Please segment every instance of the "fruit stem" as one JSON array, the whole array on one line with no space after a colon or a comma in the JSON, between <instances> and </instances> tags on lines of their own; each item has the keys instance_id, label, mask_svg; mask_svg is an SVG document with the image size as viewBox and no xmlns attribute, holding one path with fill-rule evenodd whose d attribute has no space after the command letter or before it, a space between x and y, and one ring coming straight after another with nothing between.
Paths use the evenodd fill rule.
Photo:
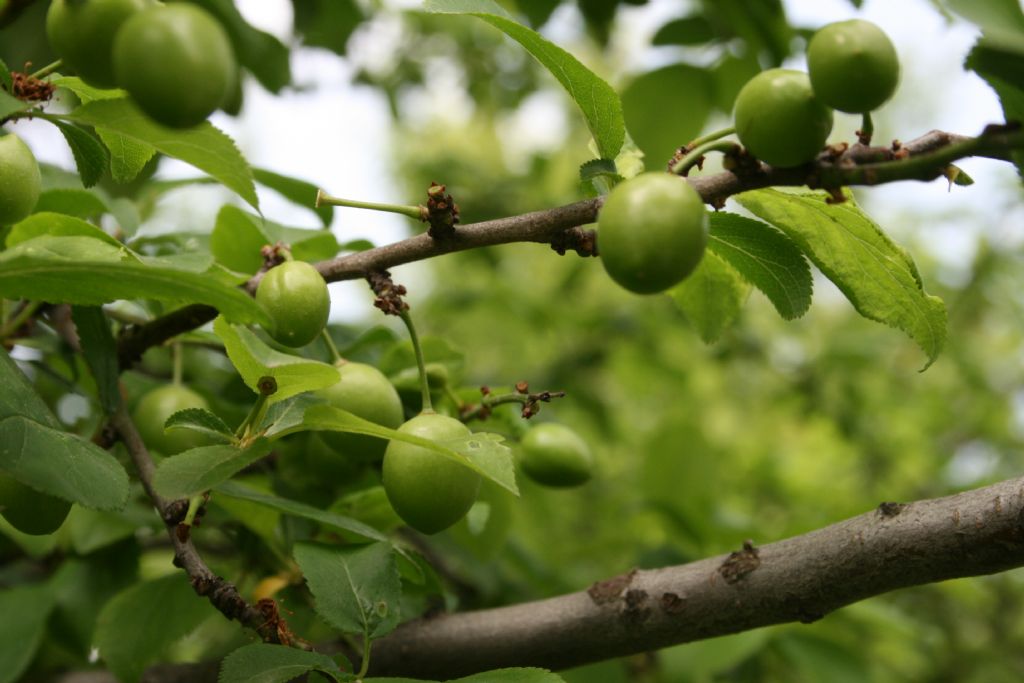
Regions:
<instances>
[{"instance_id":1,"label":"fruit stem","mask_svg":"<svg viewBox=\"0 0 1024 683\"><path fill-rule=\"evenodd\" d=\"M701 162L705 154L712 151L730 152L739 148L738 143L731 141L715 140L711 140L699 144L686 154L672 167L671 171L673 174L685 176L691 168Z\"/></svg>"},{"instance_id":2,"label":"fruit stem","mask_svg":"<svg viewBox=\"0 0 1024 683\"><path fill-rule=\"evenodd\" d=\"M60 58L54 62L33 73L28 76L29 79L40 79L53 73L63 65L62 60Z\"/></svg>"},{"instance_id":3,"label":"fruit stem","mask_svg":"<svg viewBox=\"0 0 1024 683\"><path fill-rule=\"evenodd\" d=\"M363 654L360 669L356 676L357 681L361 681L366 675L368 671L370 660L370 655L372 639L368 637L364 637L363 644Z\"/></svg>"},{"instance_id":4,"label":"fruit stem","mask_svg":"<svg viewBox=\"0 0 1024 683\"><path fill-rule=\"evenodd\" d=\"M254 426L260 422L265 414L269 398L271 394L260 393L255 403L246 417L236 430L235 435L242 440L251 435Z\"/></svg>"},{"instance_id":5,"label":"fruit stem","mask_svg":"<svg viewBox=\"0 0 1024 683\"><path fill-rule=\"evenodd\" d=\"M873 121L870 112L864 112L862 116L862 121L861 128L857 132L859 142L865 146L870 145L873 134Z\"/></svg>"},{"instance_id":6,"label":"fruit stem","mask_svg":"<svg viewBox=\"0 0 1024 683\"><path fill-rule=\"evenodd\" d=\"M42 303L39 301L27 302L24 307L7 321L0 329L0 339L4 339L16 332L23 324L37 312Z\"/></svg>"},{"instance_id":7,"label":"fruit stem","mask_svg":"<svg viewBox=\"0 0 1024 683\"><path fill-rule=\"evenodd\" d=\"M325 206L339 206L372 210L402 214L421 221L425 211L425 207L384 203L366 202L335 197L327 194L322 189L318 189L315 205L316 209Z\"/></svg>"},{"instance_id":8,"label":"fruit stem","mask_svg":"<svg viewBox=\"0 0 1024 683\"><path fill-rule=\"evenodd\" d=\"M188 526L192 526L197 512L203 501L204 496L201 494L189 498L189 505L186 514L182 523Z\"/></svg>"},{"instance_id":9,"label":"fruit stem","mask_svg":"<svg viewBox=\"0 0 1024 683\"><path fill-rule=\"evenodd\" d=\"M416 360L418 369L422 395L422 413L432 413L433 409L428 379L426 371L425 362L422 350L415 327L407 309L402 311L398 314L408 329Z\"/></svg>"},{"instance_id":10,"label":"fruit stem","mask_svg":"<svg viewBox=\"0 0 1024 683\"><path fill-rule=\"evenodd\" d=\"M172 384L179 387L182 383L183 375L183 356L180 342L175 341L172 345Z\"/></svg>"},{"instance_id":11,"label":"fruit stem","mask_svg":"<svg viewBox=\"0 0 1024 683\"><path fill-rule=\"evenodd\" d=\"M691 148L694 148L705 143L714 141L735 133L735 126L731 126L726 128L711 132L703 136L696 138L690 142L687 146Z\"/></svg>"},{"instance_id":12,"label":"fruit stem","mask_svg":"<svg viewBox=\"0 0 1024 683\"><path fill-rule=\"evenodd\" d=\"M341 355L334 341L329 332L328 328L325 326L321 334L326 346L327 346L332 362L337 365L345 360Z\"/></svg>"}]
</instances>

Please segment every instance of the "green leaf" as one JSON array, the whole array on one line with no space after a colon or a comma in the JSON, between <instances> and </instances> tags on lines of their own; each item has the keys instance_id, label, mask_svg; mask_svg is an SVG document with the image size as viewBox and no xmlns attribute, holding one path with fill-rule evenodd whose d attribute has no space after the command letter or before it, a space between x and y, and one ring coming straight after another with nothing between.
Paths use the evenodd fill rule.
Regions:
<instances>
[{"instance_id":1,"label":"green leaf","mask_svg":"<svg viewBox=\"0 0 1024 683\"><path fill-rule=\"evenodd\" d=\"M200 408L188 408L174 413L166 421L164 426L165 430L176 429L186 429L202 433L215 439L227 443L235 443L237 439L233 432L219 416L207 410Z\"/></svg>"},{"instance_id":2,"label":"green leaf","mask_svg":"<svg viewBox=\"0 0 1024 683\"><path fill-rule=\"evenodd\" d=\"M121 243L101 229L92 224L75 217L59 213L43 212L37 212L12 227L6 239L6 246L11 247L35 238L48 235L62 237L75 236L92 238L106 243L118 250L122 247Z\"/></svg>"},{"instance_id":3,"label":"green leaf","mask_svg":"<svg viewBox=\"0 0 1024 683\"><path fill-rule=\"evenodd\" d=\"M736 270L716 254L710 251L705 253L697 269L680 284L668 292L676 304L696 328L704 343L711 343L719 339L724 330L730 326L738 314L749 292L749 287Z\"/></svg>"},{"instance_id":4,"label":"green leaf","mask_svg":"<svg viewBox=\"0 0 1024 683\"><path fill-rule=\"evenodd\" d=\"M110 169L112 180L123 185L132 182L139 174L156 153L156 149L151 145L102 127L96 127L97 134L110 153Z\"/></svg>"},{"instance_id":5,"label":"green leaf","mask_svg":"<svg viewBox=\"0 0 1024 683\"><path fill-rule=\"evenodd\" d=\"M283 513L308 519L332 528L358 535L369 540L386 541L387 537L372 527L349 517L320 509L307 504L279 497L253 489L237 482L225 482L216 487L217 493L223 495L252 502Z\"/></svg>"},{"instance_id":6,"label":"green leaf","mask_svg":"<svg viewBox=\"0 0 1024 683\"><path fill-rule=\"evenodd\" d=\"M296 648L266 643L254 643L235 650L223 660L217 683L287 683L308 672L317 671L329 676L336 681L341 680L341 671L331 658L322 654L300 650Z\"/></svg>"},{"instance_id":7,"label":"green leaf","mask_svg":"<svg viewBox=\"0 0 1024 683\"><path fill-rule=\"evenodd\" d=\"M274 223L230 205L225 205L219 212L210 239L210 248L216 260L234 271L252 274L258 271L263 265L262 247L280 242L290 245L293 257L299 260L312 262L332 258L339 250L337 239L330 231L322 230L291 228Z\"/></svg>"},{"instance_id":8,"label":"green leaf","mask_svg":"<svg viewBox=\"0 0 1024 683\"><path fill-rule=\"evenodd\" d=\"M1024 55L1024 15L1019 0L948 0L949 7L956 13L979 26L982 30L986 41L994 47Z\"/></svg>"},{"instance_id":9,"label":"green leaf","mask_svg":"<svg viewBox=\"0 0 1024 683\"><path fill-rule=\"evenodd\" d=\"M378 638L392 631L399 624L401 591L401 583L393 549L387 542L358 547L341 547L310 543L298 543L294 549L294 556L302 571L315 600L314 607L317 613L334 627L345 633L359 634L368 639Z\"/></svg>"},{"instance_id":10,"label":"green leaf","mask_svg":"<svg viewBox=\"0 0 1024 683\"><path fill-rule=\"evenodd\" d=\"M302 36L302 40L305 45L330 49L339 55L344 56L347 42L354 29L363 21L364 15L359 3L352 0L293 0L295 32Z\"/></svg>"},{"instance_id":11,"label":"green leaf","mask_svg":"<svg viewBox=\"0 0 1024 683\"><path fill-rule=\"evenodd\" d=\"M258 200L253 182L251 169L230 138L207 122L186 130L174 130L154 123L125 98L90 101L69 114L60 116L65 120L92 126L122 135L130 140L148 145L169 156L182 160L205 172L236 193L258 210Z\"/></svg>"},{"instance_id":12,"label":"green leaf","mask_svg":"<svg viewBox=\"0 0 1024 683\"><path fill-rule=\"evenodd\" d=\"M61 131L72 152L83 186L87 188L94 186L110 167L110 154L107 149L95 134L79 126L52 119L48 119Z\"/></svg>"},{"instance_id":13,"label":"green leaf","mask_svg":"<svg viewBox=\"0 0 1024 683\"><path fill-rule=\"evenodd\" d=\"M316 207L315 204L318 190L318 186L310 182L278 174L265 169L254 168L253 172L256 182L274 190L290 201L313 212L320 220L325 228L329 227L333 218L333 207L329 206Z\"/></svg>"},{"instance_id":14,"label":"green leaf","mask_svg":"<svg viewBox=\"0 0 1024 683\"><path fill-rule=\"evenodd\" d=\"M810 306L813 284L809 266L803 254L791 239L777 229L765 223L722 211L710 213L709 249L736 269L746 280L764 293L784 319L794 319L804 314Z\"/></svg>"},{"instance_id":15,"label":"green leaf","mask_svg":"<svg viewBox=\"0 0 1024 683\"><path fill-rule=\"evenodd\" d=\"M990 46L982 38L972 49L965 62L965 68L973 70L986 81L999 97L1005 120L1009 122L1024 123L1024 56L1007 52ZM1024 179L1024 150L1017 149L1011 152L1011 157L1021 178Z\"/></svg>"},{"instance_id":16,"label":"green leaf","mask_svg":"<svg viewBox=\"0 0 1024 683\"><path fill-rule=\"evenodd\" d=\"M592 196L607 194L623 177L619 174L614 161L609 159L593 159L581 165L579 171L581 183L588 194Z\"/></svg>"},{"instance_id":17,"label":"green leaf","mask_svg":"<svg viewBox=\"0 0 1024 683\"><path fill-rule=\"evenodd\" d=\"M481 432L442 442L436 442L380 426L334 406L319 404L307 408L301 428L309 430L338 431L375 436L389 440L396 440L424 447L467 466L514 494L518 495L510 449L502 443L504 439L501 435Z\"/></svg>"},{"instance_id":18,"label":"green leaf","mask_svg":"<svg viewBox=\"0 0 1024 683\"><path fill-rule=\"evenodd\" d=\"M196 595L184 573L177 572L159 579L137 584L119 593L106 604L98 617L94 639L100 655L114 674L123 681L138 681L148 664L156 660L168 646L189 633L205 619L217 613L206 600Z\"/></svg>"},{"instance_id":19,"label":"green leaf","mask_svg":"<svg viewBox=\"0 0 1024 683\"><path fill-rule=\"evenodd\" d=\"M0 123L8 117L15 113L25 111L34 106L32 103L22 101L16 98L4 91L0 90Z\"/></svg>"},{"instance_id":20,"label":"green leaf","mask_svg":"<svg viewBox=\"0 0 1024 683\"><path fill-rule=\"evenodd\" d=\"M0 90L11 92L13 85L13 81L9 69L4 61L0 58ZM0 10L3 10L6 2L0 2Z\"/></svg>"},{"instance_id":21,"label":"green leaf","mask_svg":"<svg viewBox=\"0 0 1024 683\"><path fill-rule=\"evenodd\" d=\"M4 387L0 394L0 420L14 416L22 416L42 425L60 430L61 425L35 390L27 377L23 374L4 347L0 346L0 387Z\"/></svg>"},{"instance_id":22,"label":"green leaf","mask_svg":"<svg viewBox=\"0 0 1024 683\"><path fill-rule=\"evenodd\" d=\"M121 401L118 379L120 371L117 353L117 347L108 320L101 307L93 307L73 306L72 311L72 318L77 330L85 360L95 380L101 405L108 416L116 411Z\"/></svg>"},{"instance_id":23,"label":"green leaf","mask_svg":"<svg viewBox=\"0 0 1024 683\"><path fill-rule=\"evenodd\" d=\"M497 28L519 43L528 51L563 85L582 112L602 158L615 158L624 141L625 133L621 103L615 90L570 54L530 29L514 21L504 9L491 0L424 0L424 10L431 13L468 15L475 16Z\"/></svg>"},{"instance_id":24,"label":"green leaf","mask_svg":"<svg viewBox=\"0 0 1024 683\"><path fill-rule=\"evenodd\" d=\"M258 433L269 439L274 439L297 430L301 430L305 412L310 405L324 403L322 399L311 393L302 393L271 405L258 428Z\"/></svg>"},{"instance_id":25,"label":"green leaf","mask_svg":"<svg viewBox=\"0 0 1024 683\"><path fill-rule=\"evenodd\" d=\"M701 132L713 107L712 85L707 71L687 64L674 64L642 75L633 80L623 92L622 99L625 121L631 136L655 168L662 167L673 155L677 148L689 142Z\"/></svg>"},{"instance_id":26,"label":"green leaf","mask_svg":"<svg viewBox=\"0 0 1024 683\"><path fill-rule=\"evenodd\" d=\"M714 28L705 16L695 15L673 20L661 26L652 39L652 45L699 45L710 42L715 39L716 35Z\"/></svg>"},{"instance_id":27,"label":"green leaf","mask_svg":"<svg viewBox=\"0 0 1024 683\"><path fill-rule=\"evenodd\" d=\"M35 208L36 213L57 213L85 219L99 216L110 211L104 200L91 191L69 188L55 188L43 191Z\"/></svg>"},{"instance_id":28,"label":"green leaf","mask_svg":"<svg viewBox=\"0 0 1024 683\"><path fill-rule=\"evenodd\" d=\"M124 247L116 247L100 239L82 236L59 237L47 235L25 241L0 254L0 297L13 299L26 298L51 302L85 305L98 305L120 299L152 299L174 303L202 303L215 307L225 316L233 320L270 324L266 314L244 291L220 282L216 274L197 273L184 269L151 265L142 261Z\"/></svg>"},{"instance_id":29,"label":"green leaf","mask_svg":"<svg viewBox=\"0 0 1024 683\"><path fill-rule=\"evenodd\" d=\"M50 587L36 585L28 586L24 585L0 591L0 613L3 617L0 621L0 683L12 683L18 680L32 661L42 641L46 628L46 622L54 606L54 598Z\"/></svg>"},{"instance_id":30,"label":"green leaf","mask_svg":"<svg viewBox=\"0 0 1024 683\"><path fill-rule=\"evenodd\" d=\"M196 0L197 4L201 5L214 14L224 27L229 36L240 64L248 69L266 89L273 93L277 93L291 82L291 78L288 48L272 35L253 27L245 21L232 0Z\"/></svg>"},{"instance_id":31,"label":"green leaf","mask_svg":"<svg viewBox=\"0 0 1024 683\"><path fill-rule=\"evenodd\" d=\"M277 384L277 391L268 398L272 404L300 393L330 386L338 382L340 377L338 370L332 365L276 351L265 344L251 331L243 326L231 324L221 317L214 321L214 331L223 342L228 356L248 386L258 393L258 385L261 378L273 377Z\"/></svg>"},{"instance_id":32,"label":"green leaf","mask_svg":"<svg viewBox=\"0 0 1024 683\"><path fill-rule=\"evenodd\" d=\"M787 234L823 273L839 287L862 316L902 330L918 344L929 358L924 370L936 359L946 339L946 307L940 298L926 294L915 264L907 252L893 242L850 198L842 204L827 204L825 195L818 193L786 193L768 189L744 193L736 197L741 205Z\"/></svg>"},{"instance_id":33,"label":"green leaf","mask_svg":"<svg viewBox=\"0 0 1024 683\"><path fill-rule=\"evenodd\" d=\"M446 683L564 683L564 679L556 674L542 669L532 668L511 668L484 672L458 679L451 680ZM423 683L422 679L394 678L390 677L384 678L373 677L365 679L366 683Z\"/></svg>"},{"instance_id":34,"label":"green leaf","mask_svg":"<svg viewBox=\"0 0 1024 683\"><path fill-rule=\"evenodd\" d=\"M157 466L153 479L153 484L158 493L169 499L188 498L213 488L229 479L244 468L266 456L272 447L267 439L258 439L245 449L230 445L217 445L194 448L165 459Z\"/></svg>"}]
</instances>

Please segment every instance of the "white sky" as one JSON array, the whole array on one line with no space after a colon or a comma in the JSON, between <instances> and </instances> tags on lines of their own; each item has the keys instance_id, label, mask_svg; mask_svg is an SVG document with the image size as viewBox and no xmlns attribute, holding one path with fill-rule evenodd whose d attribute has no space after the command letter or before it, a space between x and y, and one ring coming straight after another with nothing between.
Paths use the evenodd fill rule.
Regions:
<instances>
[{"instance_id":1,"label":"white sky","mask_svg":"<svg viewBox=\"0 0 1024 683\"><path fill-rule=\"evenodd\" d=\"M234 138L252 164L321 184L332 194L373 201L415 203L418 199L399 196L388 165L389 115L383 96L371 89L352 85L353 65L325 51L304 49L293 52L293 73L299 89L272 97L250 80L242 116L236 119L217 113L211 121ZM876 139L910 138L934 128L970 134L1002 118L996 97L979 78L962 70L960 64L976 34L967 24L948 25L928 0L868 0L859 13L845 0L790 0L785 4L793 24L815 26L856 15L876 22L894 39L904 69L903 82L895 97L876 116ZM926 247L953 270L967 266L976 235L981 232L1007 247L1024 242L1024 219L1014 173L1008 164L969 159L961 164L979 184L948 193L944 183L900 183L860 193L874 219L901 239L905 217L924 213L935 217L923 235L909 226L914 248ZM676 0L652 0L645 6L628 9L614 43L623 56L624 72L639 71L665 56L643 48L649 35L668 19L680 15L687 5ZM526 148L559 145L565 121L564 97L553 88L534 97L508 123L518 134L507 136ZM219 205L232 197L214 188L196 188L177 193L146 229L157 231L181 229L183 225L211 226ZM382 244L407 235L409 219L373 212L339 208L333 228L342 242L363 236ZM358 33L349 49L365 64L387 62L392 47L402 38L396 22L384 19ZM289 34L292 18L289 0L235 0L250 23L284 38ZM40 121L17 126L41 159L72 167L70 152L55 129ZM333 318L354 319L370 314L369 296L363 283L332 284ZM291 225L316 226L313 216L270 193L261 191L261 205L267 218ZM572 8L562 8L544 32L569 49L580 34L578 17ZM161 167L161 174L172 177L194 175L193 169L174 161ZM402 267L402 281L413 284L425 275L423 268ZM856 129L856 119L837 119L836 132ZM421 95L416 106L439 112L439 103ZM466 116L448 99L445 105L450 116ZM960 214L974 217L968 224L957 219ZM403 0L390 5L416 6ZM504 40L495 30L494 41Z\"/></svg>"}]
</instances>

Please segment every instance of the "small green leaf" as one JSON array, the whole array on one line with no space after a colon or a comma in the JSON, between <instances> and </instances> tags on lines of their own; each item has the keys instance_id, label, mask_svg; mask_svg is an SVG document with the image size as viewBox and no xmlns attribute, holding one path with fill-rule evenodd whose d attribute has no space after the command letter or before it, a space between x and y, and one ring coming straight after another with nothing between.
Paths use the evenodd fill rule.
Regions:
<instances>
[{"instance_id":1,"label":"small green leaf","mask_svg":"<svg viewBox=\"0 0 1024 683\"><path fill-rule=\"evenodd\" d=\"M259 439L245 449L230 445L204 446L188 450L163 460L156 469L153 480L154 488L163 496L170 499L188 498L208 490L226 481L238 472L267 455L271 448L270 442L265 439Z\"/></svg>"},{"instance_id":2,"label":"small green leaf","mask_svg":"<svg viewBox=\"0 0 1024 683\"><path fill-rule=\"evenodd\" d=\"M715 39L716 35L714 28L705 16L694 15L673 20L661 26L652 39L652 45L699 45L710 42Z\"/></svg>"},{"instance_id":3,"label":"small green leaf","mask_svg":"<svg viewBox=\"0 0 1024 683\"><path fill-rule=\"evenodd\" d=\"M528 51L563 85L582 112L599 151L599 155L604 158L615 158L623 144L625 136L625 125L623 121L622 105L615 90L570 54L530 29L514 21L504 9L491 0L425 0L423 7L426 12L441 14L455 14L475 16L497 28L519 43Z\"/></svg>"},{"instance_id":4,"label":"small green leaf","mask_svg":"<svg viewBox=\"0 0 1024 683\"><path fill-rule=\"evenodd\" d=\"M110 153L110 169L112 180L123 185L132 182L156 153L156 149L152 146L139 140L120 134L106 128L96 126L95 131Z\"/></svg>"},{"instance_id":5,"label":"small green leaf","mask_svg":"<svg viewBox=\"0 0 1024 683\"><path fill-rule=\"evenodd\" d=\"M276 351L265 344L251 331L243 326L230 324L221 317L214 321L214 331L223 342L228 356L248 386L258 393L258 384L262 377L273 377L277 384L277 391L269 397L269 402L274 403L303 392L315 390L336 384L340 377L338 370L332 365Z\"/></svg>"},{"instance_id":6,"label":"small green leaf","mask_svg":"<svg viewBox=\"0 0 1024 683\"><path fill-rule=\"evenodd\" d=\"M341 671L331 658L322 654L300 650L296 648L266 643L254 643L235 650L223 660L217 683L287 683L313 670L322 673L337 681L342 680Z\"/></svg>"},{"instance_id":7,"label":"small green leaf","mask_svg":"<svg viewBox=\"0 0 1024 683\"><path fill-rule=\"evenodd\" d=\"M311 393L303 393L272 404L268 409L257 431L266 438L272 439L301 429L305 412L309 406L316 404L323 403L322 399Z\"/></svg>"},{"instance_id":8,"label":"small green leaf","mask_svg":"<svg viewBox=\"0 0 1024 683\"><path fill-rule=\"evenodd\" d=\"M146 144L167 155L182 160L205 172L236 193L258 210L258 200L253 182L251 169L230 138L207 122L186 130L169 129L153 122L126 99L116 99L96 100L83 105L70 114L60 115L62 119L95 127L116 133L136 142Z\"/></svg>"},{"instance_id":9,"label":"small green leaf","mask_svg":"<svg viewBox=\"0 0 1024 683\"><path fill-rule=\"evenodd\" d=\"M104 240L82 236L61 237L46 235L23 242L0 254L0 297L13 299L28 298L56 303L97 305L121 299L149 298L172 303L203 303L214 307L230 319L246 322L269 323L266 313L244 292L221 281L216 273L199 273L175 267L159 267L160 260L145 262L123 247L116 247Z\"/></svg>"},{"instance_id":10,"label":"small green leaf","mask_svg":"<svg viewBox=\"0 0 1024 683\"><path fill-rule=\"evenodd\" d=\"M184 573L178 572L155 580L137 584L119 593L106 604L98 617L94 639L100 655L114 674L123 681L138 681L148 664L156 660L168 646L189 633L205 619L217 613L207 600L196 595Z\"/></svg>"},{"instance_id":11,"label":"small green leaf","mask_svg":"<svg viewBox=\"0 0 1024 683\"><path fill-rule=\"evenodd\" d=\"M258 271L263 265L262 247L274 243L263 230L258 221L252 219L249 214L231 205L225 205L218 212L213 230L210 236L210 249L215 259L227 268L250 275Z\"/></svg>"},{"instance_id":12,"label":"small green leaf","mask_svg":"<svg viewBox=\"0 0 1024 683\"><path fill-rule=\"evenodd\" d=\"M8 117L15 113L25 111L34 106L34 103L25 102L14 97L4 91L0 90L0 123Z\"/></svg>"},{"instance_id":13,"label":"small green leaf","mask_svg":"<svg viewBox=\"0 0 1024 683\"><path fill-rule=\"evenodd\" d=\"M828 204L822 193L787 193L769 189L744 193L736 197L742 206L787 234L823 273L839 287L862 316L902 330L918 344L928 357L925 370L937 357L946 339L946 307L940 298L926 294L915 264L907 252L897 245L849 198L841 204Z\"/></svg>"},{"instance_id":14,"label":"small green leaf","mask_svg":"<svg viewBox=\"0 0 1024 683\"><path fill-rule=\"evenodd\" d=\"M75 217L59 213L37 212L13 226L7 236L6 245L12 247L37 237L49 235L62 237L75 236L92 238L104 242L119 250L123 245L106 232L92 224Z\"/></svg>"},{"instance_id":15,"label":"small green leaf","mask_svg":"<svg viewBox=\"0 0 1024 683\"><path fill-rule=\"evenodd\" d=\"M618 172L614 161L609 159L593 159L581 165L579 171L581 184L590 196L596 196L606 194L623 178Z\"/></svg>"},{"instance_id":16,"label":"small green leaf","mask_svg":"<svg viewBox=\"0 0 1024 683\"><path fill-rule=\"evenodd\" d=\"M623 91L622 100L625 122L633 139L651 162L652 168L663 168L678 147L686 144L701 132L714 106L711 80L706 70L686 64L674 64L638 76Z\"/></svg>"},{"instance_id":17,"label":"small green leaf","mask_svg":"<svg viewBox=\"0 0 1024 683\"><path fill-rule=\"evenodd\" d=\"M255 503L283 513L311 520L332 528L358 535L369 540L386 541L387 537L372 527L349 517L320 509L307 504L267 494L233 481L219 484L215 490L219 494Z\"/></svg>"},{"instance_id":18,"label":"small green leaf","mask_svg":"<svg viewBox=\"0 0 1024 683\"><path fill-rule=\"evenodd\" d=\"M320 220L325 228L329 227L333 218L333 207L329 206L315 207L318 189L317 185L306 181L278 174L268 170L254 167L253 172L256 182L274 190L290 201L313 212Z\"/></svg>"},{"instance_id":19,"label":"small green leaf","mask_svg":"<svg viewBox=\"0 0 1024 683\"><path fill-rule=\"evenodd\" d=\"M50 586L40 585L27 586L23 585L0 591L0 613L3 617L0 621L0 683L12 683L21 679L22 674L32 661L42 641L46 628L46 622L54 606L54 598Z\"/></svg>"},{"instance_id":20,"label":"small green leaf","mask_svg":"<svg viewBox=\"0 0 1024 683\"><path fill-rule=\"evenodd\" d=\"M341 547L310 543L298 543L294 549L294 556L302 571L315 601L314 608L328 623L345 633L358 634L370 640L385 635L398 626L401 592L401 584L394 552L389 543L381 542L359 547Z\"/></svg>"},{"instance_id":21,"label":"small green leaf","mask_svg":"<svg viewBox=\"0 0 1024 683\"><path fill-rule=\"evenodd\" d=\"M803 254L792 240L779 230L762 222L721 211L710 214L709 249L736 269L743 277L766 295L784 319L794 319L804 314L810 306L813 283L809 266Z\"/></svg>"},{"instance_id":22,"label":"small green leaf","mask_svg":"<svg viewBox=\"0 0 1024 683\"><path fill-rule=\"evenodd\" d=\"M167 420L164 426L165 430L178 429L186 429L202 433L224 443L235 443L237 439L232 431L219 416L207 410L200 408L190 408L173 413Z\"/></svg>"},{"instance_id":23,"label":"small green leaf","mask_svg":"<svg viewBox=\"0 0 1024 683\"><path fill-rule=\"evenodd\" d=\"M95 134L79 126L48 118L61 131L71 150L84 187L88 188L94 186L110 167L110 154L107 149Z\"/></svg>"},{"instance_id":24,"label":"small green leaf","mask_svg":"<svg viewBox=\"0 0 1024 683\"><path fill-rule=\"evenodd\" d=\"M749 292L749 287L732 266L712 252L706 252L696 270L686 279L669 292L679 308L697 329L703 341L708 344L716 341L737 316Z\"/></svg>"},{"instance_id":25,"label":"small green leaf","mask_svg":"<svg viewBox=\"0 0 1024 683\"><path fill-rule=\"evenodd\" d=\"M53 188L42 192L35 208L35 213L57 213L84 219L94 218L110 211L105 201L92 191L69 188Z\"/></svg>"},{"instance_id":26,"label":"small green leaf","mask_svg":"<svg viewBox=\"0 0 1024 683\"><path fill-rule=\"evenodd\" d=\"M72 317L78 333L84 357L95 380L101 405L108 415L116 411L121 401L118 380L120 372L116 343L112 334L109 321L100 307L73 306Z\"/></svg>"}]
</instances>

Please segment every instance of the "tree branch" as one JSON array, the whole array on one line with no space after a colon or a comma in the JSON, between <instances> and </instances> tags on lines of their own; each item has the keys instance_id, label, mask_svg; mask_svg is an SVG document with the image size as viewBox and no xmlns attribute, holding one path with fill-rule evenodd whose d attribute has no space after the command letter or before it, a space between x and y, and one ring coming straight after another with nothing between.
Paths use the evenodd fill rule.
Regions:
<instances>
[{"instance_id":1,"label":"tree branch","mask_svg":"<svg viewBox=\"0 0 1024 683\"><path fill-rule=\"evenodd\" d=\"M669 568L633 572L592 585L589 590L535 602L408 622L373 646L372 675L413 676L442 680L500 667L529 666L559 669L795 620L808 624L845 605L900 588L962 577L995 573L1024 565L1024 477L968 492L909 504L884 503L876 510L812 532L757 548L750 546L734 553Z\"/></svg>"},{"instance_id":2,"label":"tree branch","mask_svg":"<svg viewBox=\"0 0 1024 683\"><path fill-rule=\"evenodd\" d=\"M708 205L720 207L728 197L745 191L774 186L804 186L832 189L850 185L874 185L904 180L929 181L941 176L950 163L972 155L1007 160L1010 150L1024 147L1024 132L1005 126L989 126L977 137L967 137L939 131L932 131L912 141L887 147L870 147L858 144L839 150L827 149L812 163L793 168L777 168L755 162L741 169L688 179ZM518 242L552 243L563 232L595 221L604 198L598 197L555 208L499 219L457 226L452 235L436 239L424 233L397 242L318 263L317 268L328 282L365 278L368 273L459 251ZM122 368L128 368L137 361L145 350L212 320L218 312L209 306L194 303L141 326L128 326L119 338L118 355ZM262 274L257 274L244 285L250 293L254 293Z\"/></svg>"}]
</instances>

